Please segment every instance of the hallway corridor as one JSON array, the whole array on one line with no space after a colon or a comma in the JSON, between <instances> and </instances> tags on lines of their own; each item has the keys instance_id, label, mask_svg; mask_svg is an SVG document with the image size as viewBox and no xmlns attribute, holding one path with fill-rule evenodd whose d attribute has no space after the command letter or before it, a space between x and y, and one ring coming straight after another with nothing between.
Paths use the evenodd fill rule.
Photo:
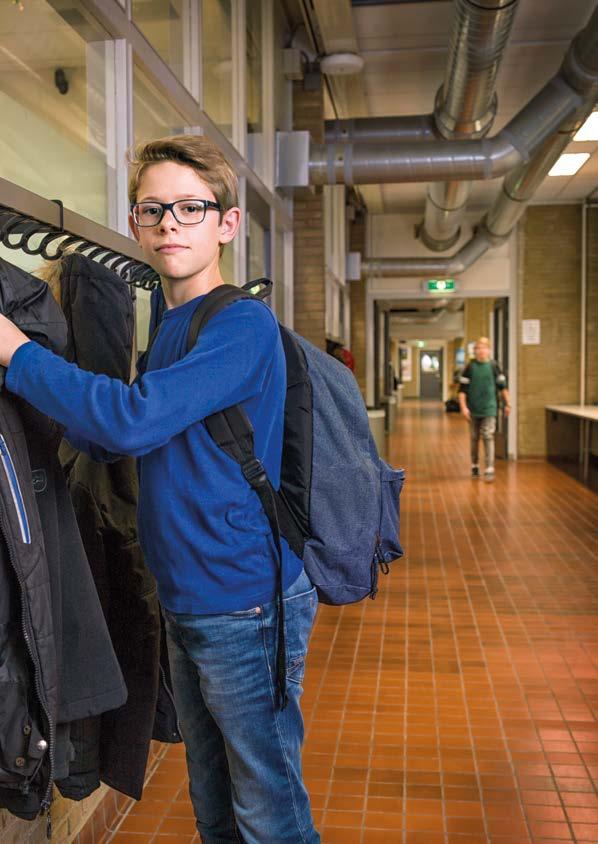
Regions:
<instances>
[{"instance_id":1,"label":"hallway corridor","mask_svg":"<svg viewBox=\"0 0 598 844\"><path fill-rule=\"evenodd\" d=\"M404 403L396 430L390 439L390 463L406 468L407 480L402 499L402 538L407 554L382 581L377 599L341 609L321 606L310 648L304 702L307 738L304 757L305 775L324 844L512 844L598 841L598 613L598 497L546 463L499 464L494 485L469 479L467 427L460 417L444 414L440 404ZM197 841L187 798L182 748L171 748L150 780L144 799L123 821L111 841L123 844Z\"/></svg>"}]
</instances>

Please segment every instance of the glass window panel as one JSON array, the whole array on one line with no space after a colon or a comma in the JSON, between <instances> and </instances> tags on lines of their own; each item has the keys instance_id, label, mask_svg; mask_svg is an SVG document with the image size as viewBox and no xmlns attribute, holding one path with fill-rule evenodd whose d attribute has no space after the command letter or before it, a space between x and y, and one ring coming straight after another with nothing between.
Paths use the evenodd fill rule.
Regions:
<instances>
[{"instance_id":1,"label":"glass window panel","mask_svg":"<svg viewBox=\"0 0 598 844\"><path fill-rule=\"evenodd\" d=\"M185 128L182 116L175 110L164 96L136 66L134 72L133 95L134 125L134 133L136 142L146 141L175 134L182 134Z\"/></svg>"},{"instance_id":2,"label":"glass window panel","mask_svg":"<svg viewBox=\"0 0 598 844\"><path fill-rule=\"evenodd\" d=\"M247 229L248 235L247 264L247 280L253 280L267 275L266 238L266 233L263 227L252 216L248 214L248 225Z\"/></svg>"},{"instance_id":3,"label":"glass window panel","mask_svg":"<svg viewBox=\"0 0 598 844\"><path fill-rule=\"evenodd\" d=\"M133 95L134 123L134 134L136 143L170 135L182 134L185 128L183 119L167 100L137 67L134 67ZM137 293L136 309L137 343L139 352L145 350L147 343L150 311L149 300L150 293L139 289Z\"/></svg>"},{"instance_id":4,"label":"glass window panel","mask_svg":"<svg viewBox=\"0 0 598 844\"><path fill-rule=\"evenodd\" d=\"M107 100L107 85L114 72L113 45L104 32L82 7L65 7L63 16L45 0L27 0L21 6L7 1L0 4L0 112L2 116L2 130L0 134L0 176L48 198L60 198L68 208L105 225L109 221L108 186L113 174L107 164L109 142L106 129L106 108L114 108L113 100Z\"/></svg>"},{"instance_id":5,"label":"glass window panel","mask_svg":"<svg viewBox=\"0 0 598 844\"><path fill-rule=\"evenodd\" d=\"M225 283L232 284L236 284L235 273L235 269L234 256L235 256L233 243L232 243L225 246L224 250L220 259L220 269L222 277Z\"/></svg>"},{"instance_id":6,"label":"glass window panel","mask_svg":"<svg viewBox=\"0 0 598 844\"><path fill-rule=\"evenodd\" d=\"M247 157L254 170L259 173L263 172L263 122L262 110L263 106L262 85L262 7L261 0L254 0L247 4L246 33L246 75L247 121Z\"/></svg>"},{"instance_id":7,"label":"glass window panel","mask_svg":"<svg viewBox=\"0 0 598 844\"><path fill-rule=\"evenodd\" d=\"M232 15L231 0L203 0L202 9L202 43L203 65L203 108L212 120L229 140L233 140L233 82Z\"/></svg>"},{"instance_id":8,"label":"glass window panel","mask_svg":"<svg viewBox=\"0 0 598 844\"><path fill-rule=\"evenodd\" d=\"M132 17L135 24L161 57L171 68L178 78L184 83L189 82L184 77L186 44L182 34L185 30L184 9L184 0L132 0Z\"/></svg>"},{"instance_id":9,"label":"glass window panel","mask_svg":"<svg viewBox=\"0 0 598 844\"><path fill-rule=\"evenodd\" d=\"M274 309L279 321L285 324L286 318L286 313L285 309L286 303L285 253L285 238L283 232L277 230L275 245L275 262L274 285Z\"/></svg>"}]
</instances>

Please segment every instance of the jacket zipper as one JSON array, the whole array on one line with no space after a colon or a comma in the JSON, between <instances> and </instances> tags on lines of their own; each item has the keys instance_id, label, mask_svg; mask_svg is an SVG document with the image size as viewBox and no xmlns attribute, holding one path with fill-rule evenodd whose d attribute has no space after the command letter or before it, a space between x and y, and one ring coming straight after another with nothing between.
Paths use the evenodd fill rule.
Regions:
<instances>
[{"instance_id":1,"label":"jacket zipper","mask_svg":"<svg viewBox=\"0 0 598 844\"><path fill-rule=\"evenodd\" d=\"M159 669L160 675L164 689L166 693L172 704L172 707L175 714L175 717L177 733L172 736L181 737L180 725L177 711L173 695L168 686L166 679L166 674L162 665L159 662Z\"/></svg>"},{"instance_id":2,"label":"jacket zipper","mask_svg":"<svg viewBox=\"0 0 598 844\"><path fill-rule=\"evenodd\" d=\"M51 838L51 820L49 810L54 779L55 761L55 726L50 713L41 681L41 671L39 658L37 650L32 641L33 637L30 633L34 628L31 622L29 605L26 600L24 584L6 522L6 513L2 506L0 517L0 525L7 546L10 562L18 580L20 590L21 608L21 621L23 637L34 668L34 682L36 693L48 725L48 754L50 770L45 794L41 802L41 811L48 810L47 837ZM0 439L4 444L4 439L0 434ZM0 452L4 455L0 445Z\"/></svg>"},{"instance_id":3,"label":"jacket zipper","mask_svg":"<svg viewBox=\"0 0 598 844\"><path fill-rule=\"evenodd\" d=\"M22 539L25 544L31 544L31 537L29 524L23 497L11 455L5 440L2 434L0 434L0 455L10 488L12 497L19 523Z\"/></svg>"}]
</instances>

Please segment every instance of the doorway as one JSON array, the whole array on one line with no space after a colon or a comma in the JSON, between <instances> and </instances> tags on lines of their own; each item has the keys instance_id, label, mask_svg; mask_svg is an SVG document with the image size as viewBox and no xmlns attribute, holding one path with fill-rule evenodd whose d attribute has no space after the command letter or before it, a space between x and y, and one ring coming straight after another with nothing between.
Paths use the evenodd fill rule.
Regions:
<instances>
[{"instance_id":1,"label":"doorway","mask_svg":"<svg viewBox=\"0 0 598 844\"><path fill-rule=\"evenodd\" d=\"M443 394L443 349L427 349L420 351L420 395L422 399L429 399L441 401Z\"/></svg>"},{"instance_id":2,"label":"doorway","mask_svg":"<svg viewBox=\"0 0 598 844\"><path fill-rule=\"evenodd\" d=\"M506 374L509 370L509 300L505 298L495 300L492 318L492 339L493 343L492 354L494 359ZM508 433L508 421L501 402L498 402L498 409L497 428L495 441L496 445L496 457L507 460L509 454Z\"/></svg>"}]
</instances>

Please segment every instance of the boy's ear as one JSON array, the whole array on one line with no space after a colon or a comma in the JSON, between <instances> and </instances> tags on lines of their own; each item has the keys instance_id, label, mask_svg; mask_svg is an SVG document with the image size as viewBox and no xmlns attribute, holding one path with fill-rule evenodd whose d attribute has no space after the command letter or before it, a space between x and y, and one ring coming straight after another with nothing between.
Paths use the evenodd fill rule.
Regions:
<instances>
[{"instance_id":1,"label":"boy's ear","mask_svg":"<svg viewBox=\"0 0 598 844\"><path fill-rule=\"evenodd\" d=\"M232 207L223 212L221 221L219 227L219 241L221 245L224 245L231 242L237 233L240 225L241 215L241 210L237 207Z\"/></svg>"},{"instance_id":2,"label":"boy's ear","mask_svg":"<svg viewBox=\"0 0 598 844\"><path fill-rule=\"evenodd\" d=\"M138 243L139 241L139 230L133 218L132 214L129 214L128 220L130 229L133 236Z\"/></svg>"}]
</instances>

